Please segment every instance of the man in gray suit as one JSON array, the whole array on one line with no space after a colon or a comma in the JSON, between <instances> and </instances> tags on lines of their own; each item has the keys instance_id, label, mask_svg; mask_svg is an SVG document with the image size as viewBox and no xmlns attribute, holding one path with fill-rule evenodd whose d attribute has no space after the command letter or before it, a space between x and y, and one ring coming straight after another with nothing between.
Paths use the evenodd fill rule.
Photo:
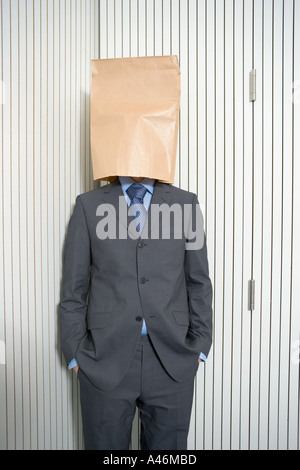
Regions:
<instances>
[{"instance_id":1,"label":"man in gray suit","mask_svg":"<svg viewBox=\"0 0 300 470\"><path fill-rule=\"evenodd\" d=\"M62 293L60 305L61 345L67 363L78 371L85 449L129 449L132 423L137 405L140 411L141 425L141 449L152 450L186 449L193 395L194 379L200 361L206 359L212 343L212 287L209 275L206 245L202 222L201 213L196 195L171 185L148 178L120 177L110 184L78 196L69 225L65 244ZM154 207L163 207L169 216L167 226L168 237L164 236L167 227L154 217ZM124 205L140 209L124 220ZM171 212L175 208L182 217L178 224L171 223ZM202 242L193 244L191 233ZM184 217L186 208L190 208L189 217Z\"/></svg>"}]
</instances>

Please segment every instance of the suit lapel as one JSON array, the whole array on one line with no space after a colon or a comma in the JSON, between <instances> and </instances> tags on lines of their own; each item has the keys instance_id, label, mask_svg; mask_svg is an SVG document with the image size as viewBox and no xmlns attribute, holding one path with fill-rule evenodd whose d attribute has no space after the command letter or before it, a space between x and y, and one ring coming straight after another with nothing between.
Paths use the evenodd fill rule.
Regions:
<instances>
[{"instance_id":1,"label":"suit lapel","mask_svg":"<svg viewBox=\"0 0 300 470\"><path fill-rule=\"evenodd\" d=\"M154 205L169 204L171 199L170 185L163 183L157 181L154 186L154 190L153 195L151 199L151 203L149 207L147 219L143 230L140 238L151 238L151 233L157 225L159 220L157 219L153 219L152 214L152 209Z\"/></svg>"},{"instance_id":2,"label":"suit lapel","mask_svg":"<svg viewBox=\"0 0 300 470\"><path fill-rule=\"evenodd\" d=\"M124 196L121 185L118 179L113 182L106 185L103 189L103 194L102 201L113 206L115 210L116 217L119 222L119 238L120 236L121 227L120 223L124 228L123 232L126 238L127 236L128 227L127 214L128 208L125 196Z\"/></svg>"}]
</instances>

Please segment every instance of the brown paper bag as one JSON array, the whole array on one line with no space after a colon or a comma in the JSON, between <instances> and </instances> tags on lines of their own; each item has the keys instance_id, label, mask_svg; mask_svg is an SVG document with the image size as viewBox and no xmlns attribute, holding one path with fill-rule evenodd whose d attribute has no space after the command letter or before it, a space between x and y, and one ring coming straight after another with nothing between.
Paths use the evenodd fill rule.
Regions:
<instances>
[{"instance_id":1,"label":"brown paper bag","mask_svg":"<svg viewBox=\"0 0 300 470\"><path fill-rule=\"evenodd\" d=\"M180 105L180 72L177 56L150 57L92 60L92 78L90 102L90 115L91 149L94 180L113 181L118 176L148 177L157 179L163 182L174 183L174 178L178 136L179 111Z\"/></svg>"}]
</instances>

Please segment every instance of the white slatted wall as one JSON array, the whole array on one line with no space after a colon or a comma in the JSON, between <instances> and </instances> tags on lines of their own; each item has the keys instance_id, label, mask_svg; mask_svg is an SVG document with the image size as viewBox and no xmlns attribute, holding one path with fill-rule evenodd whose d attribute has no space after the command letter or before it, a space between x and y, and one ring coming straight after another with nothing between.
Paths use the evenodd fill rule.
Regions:
<instances>
[{"instance_id":1,"label":"white slatted wall","mask_svg":"<svg viewBox=\"0 0 300 470\"><path fill-rule=\"evenodd\" d=\"M90 59L177 54L180 62L182 89L179 144L175 184L198 194L205 218L211 276L214 289L214 343L206 364L200 366L195 385L195 394L188 449L299 449L299 413L300 249L300 195L298 183L300 176L300 0L2 0L0 14L0 78L6 86L6 103L1 105L2 155L0 205L0 302L0 449L74 449L83 447L77 381L66 368L59 349L57 315L61 270L61 252L66 226L76 195L93 187L89 142ZM255 103L249 103L249 71L256 68L257 95ZM248 311L248 279L255 279L255 310ZM135 419L132 447L138 448L139 422ZM6 343L6 365L1 364L2 345Z\"/></svg>"},{"instance_id":2,"label":"white slatted wall","mask_svg":"<svg viewBox=\"0 0 300 470\"><path fill-rule=\"evenodd\" d=\"M90 59L98 57L98 2L93 0L25 0L2 0L0 7L1 47L0 74L6 85L6 104L1 106L2 154L0 205L1 215L0 250L0 339L6 342L6 366L0 364L0 449L60 449L75 448L82 445L82 439L78 400L77 382L68 372L59 350L57 308L60 294L61 252L66 226L77 194L86 191L93 185L89 155L89 115Z\"/></svg>"}]
</instances>

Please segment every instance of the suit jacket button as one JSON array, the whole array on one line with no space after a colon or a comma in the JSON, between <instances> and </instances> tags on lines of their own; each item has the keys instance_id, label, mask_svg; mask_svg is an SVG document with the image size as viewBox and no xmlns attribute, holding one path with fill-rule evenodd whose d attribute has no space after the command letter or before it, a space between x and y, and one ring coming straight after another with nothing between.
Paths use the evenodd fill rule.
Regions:
<instances>
[{"instance_id":1,"label":"suit jacket button","mask_svg":"<svg viewBox=\"0 0 300 470\"><path fill-rule=\"evenodd\" d=\"M136 317L136 321L140 321L138 322L142 321L142 317L138 316Z\"/></svg>"},{"instance_id":2,"label":"suit jacket button","mask_svg":"<svg viewBox=\"0 0 300 470\"><path fill-rule=\"evenodd\" d=\"M140 281L141 284L143 284L147 281L146 280L145 278L141 278Z\"/></svg>"}]
</instances>

